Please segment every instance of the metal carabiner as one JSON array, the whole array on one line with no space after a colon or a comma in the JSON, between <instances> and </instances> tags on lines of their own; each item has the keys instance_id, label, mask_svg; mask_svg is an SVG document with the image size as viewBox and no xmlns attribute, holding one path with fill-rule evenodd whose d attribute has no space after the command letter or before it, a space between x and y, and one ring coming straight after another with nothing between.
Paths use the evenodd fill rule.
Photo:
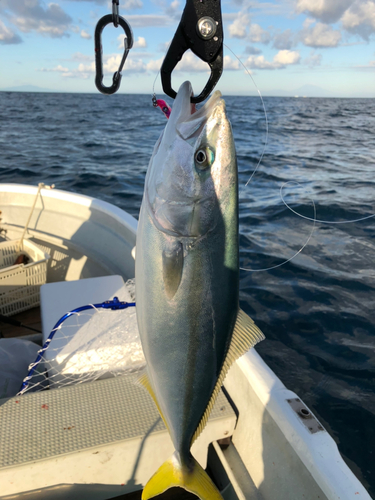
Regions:
<instances>
[{"instance_id":1,"label":"metal carabiner","mask_svg":"<svg viewBox=\"0 0 375 500\"><path fill-rule=\"evenodd\" d=\"M207 83L202 92L197 97L191 97L191 103L197 103L201 102L208 97L220 78L223 70L223 31L220 0L212 0L204 2L200 0L186 0L186 5L182 15L181 20L166 55L161 68L161 79L164 92L170 97L175 98L177 94L172 88L171 83L171 74L177 64L181 59L184 53L189 49L198 57L209 65L211 70L211 74Z\"/></svg>"},{"instance_id":2,"label":"metal carabiner","mask_svg":"<svg viewBox=\"0 0 375 500\"><path fill-rule=\"evenodd\" d=\"M95 85L100 92L104 94L113 94L119 89L122 77L121 73L129 51L133 45L133 33L131 27L123 17L118 16L118 23L123 29L126 36L124 39L124 53L118 70L113 74L113 84L109 87L103 86L103 65L102 56L103 52L101 40L102 30L109 24L114 22L114 17L112 14L108 14L99 20L96 26L95 33L95 58L96 72Z\"/></svg>"},{"instance_id":3,"label":"metal carabiner","mask_svg":"<svg viewBox=\"0 0 375 500\"><path fill-rule=\"evenodd\" d=\"M113 23L116 29L118 27L119 21L119 0L112 0L112 9Z\"/></svg>"}]
</instances>

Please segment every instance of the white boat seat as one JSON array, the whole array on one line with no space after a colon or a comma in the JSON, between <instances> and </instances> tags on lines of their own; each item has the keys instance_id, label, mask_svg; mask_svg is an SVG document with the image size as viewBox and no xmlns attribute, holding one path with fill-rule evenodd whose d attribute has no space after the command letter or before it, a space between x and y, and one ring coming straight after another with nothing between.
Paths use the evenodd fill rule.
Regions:
<instances>
[{"instance_id":1,"label":"white boat seat","mask_svg":"<svg viewBox=\"0 0 375 500\"><path fill-rule=\"evenodd\" d=\"M103 277L91 278L75 281L67 281L44 284L41 288L40 294L41 302L41 313L43 337L43 343L45 342L57 321L66 313L79 307L89 304L100 303L111 299L116 295L120 300L132 302L132 300L129 293L126 288L122 277L117 275L113 275Z\"/></svg>"}]
</instances>

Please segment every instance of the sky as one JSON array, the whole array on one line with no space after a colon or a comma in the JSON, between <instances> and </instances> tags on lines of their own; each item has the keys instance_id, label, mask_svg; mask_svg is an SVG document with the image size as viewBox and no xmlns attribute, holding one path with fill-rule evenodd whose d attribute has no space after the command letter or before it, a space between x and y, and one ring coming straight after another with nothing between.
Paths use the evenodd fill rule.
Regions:
<instances>
[{"instance_id":1,"label":"sky","mask_svg":"<svg viewBox=\"0 0 375 500\"><path fill-rule=\"evenodd\" d=\"M375 97L375 0L222 0L224 36L224 73L217 87L225 94L254 95L258 90L265 95L299 95L337 97ZM94 31L99 18L112 12L112 2L108 0L0 0L0 89L38 89L59 92L95 92ZM158 72L169 44L176 30L185 4L184 0L120 0L119 12L131 25L134 35L134 46L130 51L124 67L120 91L126 93L153 93L154 83L157 96L162 98L162 89ZM187 79L191 81L196 94L200 93L209 76L208 65L188 51L172 74L172 86L177 90L179 85ZM104 85L111 85L113 73L118 69L123 49L123 29L110 24L104 29L103 37Z\"/></svg>"}]
</instances>

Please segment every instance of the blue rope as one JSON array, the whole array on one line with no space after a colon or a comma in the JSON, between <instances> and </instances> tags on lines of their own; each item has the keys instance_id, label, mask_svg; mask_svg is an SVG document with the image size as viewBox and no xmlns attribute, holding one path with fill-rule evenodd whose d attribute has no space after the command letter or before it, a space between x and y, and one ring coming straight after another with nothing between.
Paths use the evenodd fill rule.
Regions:
<instances>
[{"instance_id":1,"label":"blue rope","mask_svg":"<svg viewBox=\"0 0 375 500\"><path fill-rule=\"evenodd\" d=\"M129 303L119 301L118 297L114 297L114 299L98 304L91 304L80 307L73 310L67 313L60 318L51 331L49 336L45 342L36 359L29 371L22 384L17 396L24 394L28 387L35 370L42 358L44 353L47 349L55 334L60 325L67 319L71 316L86 310L103 308L104 309L118 310L125 309L129 307L135 307L136 303L134 302Z\"/></svg>"}]
</instances>

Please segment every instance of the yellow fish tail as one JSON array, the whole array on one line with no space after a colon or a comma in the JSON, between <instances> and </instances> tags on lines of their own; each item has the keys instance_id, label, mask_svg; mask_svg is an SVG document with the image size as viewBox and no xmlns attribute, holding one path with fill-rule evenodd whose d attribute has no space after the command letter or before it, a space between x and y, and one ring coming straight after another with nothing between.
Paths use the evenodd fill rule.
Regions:
<instances>
[{"instance_id":1,"label":"yellow fish tail","mask_svg":"<svg viewBox=\"0 0 375 500\"><path fill-rule=\"evenodd\" d=\"M202 500L224 500L217 488L204 470L192 456L190 466L182 465L175 453L170 459L165 462L161 466L148 482L145 487L142 494L142 500L147 500L161 494L170 488L175 487L180 487L196 495Z\"/></svg>"}]
</instances>

